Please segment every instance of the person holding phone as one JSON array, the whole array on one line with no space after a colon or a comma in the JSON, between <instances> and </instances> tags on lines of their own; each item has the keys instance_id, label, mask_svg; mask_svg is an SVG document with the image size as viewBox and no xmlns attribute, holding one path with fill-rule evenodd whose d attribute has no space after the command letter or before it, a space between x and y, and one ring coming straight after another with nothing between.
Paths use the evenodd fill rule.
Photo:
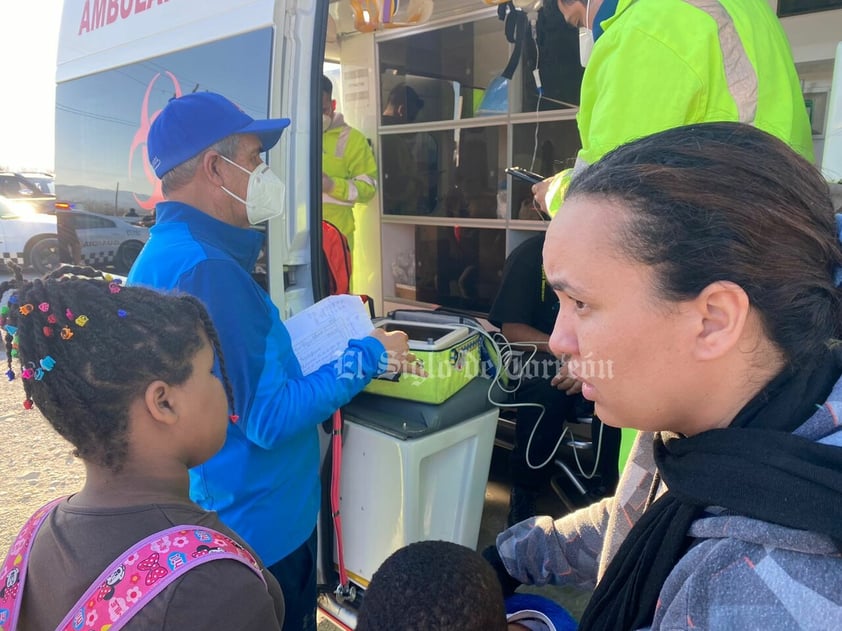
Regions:
<instances>
[{"instance_id":1,"label":"person holding phone","mask_svg":"<svg viewBox=\"0 0 842 631\"><path fill-rule=\"evenodd\" d=\"M506 168L506 173L517 179L530 184L536 184L544 180L544 176L518 166L515 166Z\"/></svg>"},{"instance_id":2,"label":"person holding phone","mask_svg":"<svg viewBox=\"0 0 842 631\"><path fill-rule=\"evenodd\" d=\"M522 220L535 220L548 221L551 217L537 204L534 196L527 196L520 199L519 205L515 199L515 205L519 206L516 213L513 217ZM506 173L512 176L513 180L525 183L532 186L543 181L545 177L522 167L513 166L506 169Z\"/></svg>"}]
</instances>

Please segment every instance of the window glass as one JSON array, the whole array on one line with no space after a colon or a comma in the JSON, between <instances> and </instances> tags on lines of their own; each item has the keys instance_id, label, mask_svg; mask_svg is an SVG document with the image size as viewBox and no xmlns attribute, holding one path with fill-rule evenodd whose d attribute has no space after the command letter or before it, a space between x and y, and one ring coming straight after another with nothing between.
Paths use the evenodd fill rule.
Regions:
<instances>
[{"instance_id":1,"label":"window glass","mask_svg":"<svg viewBox=\"0 0 842 631\"><path fill-rule=\"evenodd\" d=\"M513 166L519 166L548 177L573 166L575 162L576 155L581 146L576 121L572 120L518 124L513 126L513 147L512 156ZM509 178L511 185L511 219L536 220L541 218L534 209L531 185L520 180Z\"/></svg>"},{"instance_id":2,"label":"window glass","mask_svg":"<svg viewBox=\"0 0 842 631\"><path fill-rule=\"evenodd\" d=\"M520 99L516 99L512 112L540 111L570 109L579 105L581 83L584 71L580 63L578 29L567 25L560 13L555 2L545 3L544 8L537 12L536 23L536 38L528 37L524 43L521 60L520 85ZM538 67L541 85L540 99L533 72Z\"/></svg>"},{"instance_id":3,"label":"window glass","mask_svg":"<svg viewBox=\"0 0 842 631\"><path fill-rule=\"evenodd\" d=\"M381 134L380 139L380 169L382 177L381 194L384 214L454 217L489 218L504 217L498 213L497 194L502 178L506 152L506 126L489 127L393 134Z\"/></svg>"},{"instance_id":4,"label":"window glass","mask_svg":"<svg viewBox=\"0 0 842 631\"><path fill-rule=\"evenodd\" d=\"M842 8L842 0L778 0L778 15L782 17L787 16L839 8Z\"/></svg>"},{"instance_id":5,"label":"window glass","mask_svg":"<svg viewBox=\"0 0 842 631\"><path fill-rule=\"evenodd\" d=\"M503 23L496 16L408 36L379 42L380 84L383 109L382 125L468 118L475 116L484 94L494 78L502 72L508 60L509 46L505 39ZM405 111L398 111L400 103L406 103L406 86L411 88Z\"/></svg>"},{"instance_id":6,"label":"window glass","mask_svg":"<svg viewBox=\"0 0 842 631\"><path fill-rule=\"evenodd\" d=\"M433 303L447 307L478 312L488 312L498 290L505 258L505 230L473 228L461 226L415 226L416 278L416 298L421 301Z\"/></svg>"},{"instance_id":7,"label":"window glass","mask_svg":"<svg viewBox=\"0 0 842 631\"><path fill-rule=\"evenodd\" d=\"M106 218L87 214L78 214L72 213L69 215L73 220L73 224L76 229L115 228L116 224L112 221Z\"/></svg>"},{"instance_id":8,"label":"window glass","mask_svg":"<svg viewBox=\"0 0 842 631\"><path fill-rule=\"evenodd\" d=\"M10 174L8 175L0 175L0 195L10 198L30 197L39 195L40 191L36 188L34 184L29 183L17 175Z\"/></svg>"},{"instance_id":9,"label":"window glass","mask_svg":"<svg viewBox=\"0 0 842 631\"><path fill-rule=\"evenodd\" d=\"M146 155L146 136L153 119L172 97L196 91L208 90L224 94L254 118L265 118L268 114L272 37L271 28L256 31L61 83L56 88L56 171L59 196L94 212L122 216L131 208L148 213L161 198L160 184L150 167Z\"/></svg>"}]
</instances>

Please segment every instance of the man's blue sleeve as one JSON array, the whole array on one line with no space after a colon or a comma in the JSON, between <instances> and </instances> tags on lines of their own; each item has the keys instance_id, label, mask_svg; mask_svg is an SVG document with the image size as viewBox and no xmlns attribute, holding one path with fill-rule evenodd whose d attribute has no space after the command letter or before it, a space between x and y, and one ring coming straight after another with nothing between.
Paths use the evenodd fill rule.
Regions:
<instances>
[{"instance_id":1,"label":"man's blue sleeve","mask_svg":"<svg viewBox=\"0 0 842 631\"><path fill-rule=\"evenodd\" d=\"M205 260L180 279L178 288L199 298L204 302L217 329L223 351L225 368L233 388L235 413L240 416L239 425L251 441L264 448L272 448L287 437L322 422L361 391L373 377L385 370L385 349L379 341L372 337L351 341L340 359L325 365L305 377L294 355L289 335L268 295L257 285L243 269L226 261Z\"/></svg>"}]
</instances>

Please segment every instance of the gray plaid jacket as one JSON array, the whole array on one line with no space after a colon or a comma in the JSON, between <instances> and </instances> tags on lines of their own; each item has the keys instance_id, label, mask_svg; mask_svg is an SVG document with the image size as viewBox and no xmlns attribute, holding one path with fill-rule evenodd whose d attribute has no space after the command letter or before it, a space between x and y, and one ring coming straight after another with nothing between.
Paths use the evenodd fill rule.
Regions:
<instances>
[{"instance_id":1,"label":"gray plaid jacket","mask_svg":"<svg viewBox=\"0 0 842 631\"><path fill-rule=\"evenodd\" d=\"M714 507L690 526L689 534L698 541L678 563L663 586L651 629L665 630L692 629L761 629L765 631L789 631L795 629L842 630L842 558L830 538L731 514ZM497 548L511 576L529 585L574 585L591 590L646 507L656 471L652 452L653 433L641 433L637 438L615 496L554 521L549 517L536 517L517 524L497 536ZM842 378L836 384L827 402L795 433L826 444L842 447ZM667 490L661 485L656 496Z\"/></svg>"}]
</instances>

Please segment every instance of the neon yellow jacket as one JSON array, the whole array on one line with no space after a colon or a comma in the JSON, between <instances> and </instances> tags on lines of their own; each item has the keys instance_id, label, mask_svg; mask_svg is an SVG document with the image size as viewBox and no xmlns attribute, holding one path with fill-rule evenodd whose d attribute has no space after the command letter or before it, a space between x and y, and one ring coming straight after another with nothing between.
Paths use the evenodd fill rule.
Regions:
<instances>
[{"instance_id":1,"label":"neon yellow jacket","mask_svg":"<svg viewBox=\"0 0 842 631\"><path fill-rule=\"evenodd\" d=\"M349 244L353 243L354 222L353 207L355 203L366 203L375 195L378 172L372 149L365 136L359 131L348 126L340 113L336 113L330 127L323 133L323 173L330 177L333 183L331 194L323 193L323 218L336 226L349 239Z\"/></svg>"},{"instance_id":2,"label":"neon yellow jacket","mask_svg":"<svg viewBox=\"0 0 842 631\"><path fill-rule=\"evenodd\" d=\"M573 174L625 142L678 126L707 121L744 121L783 139L808 160L813 161L813 147L810 126L789 43L767 0L619 0L614 16L600 22L603 32L595 43L582 80L580 109L577 120L582 145ZM554 178L546 199L551 214L558 210L571 173L563 172Z\"/></svg>"}]
</instances>

